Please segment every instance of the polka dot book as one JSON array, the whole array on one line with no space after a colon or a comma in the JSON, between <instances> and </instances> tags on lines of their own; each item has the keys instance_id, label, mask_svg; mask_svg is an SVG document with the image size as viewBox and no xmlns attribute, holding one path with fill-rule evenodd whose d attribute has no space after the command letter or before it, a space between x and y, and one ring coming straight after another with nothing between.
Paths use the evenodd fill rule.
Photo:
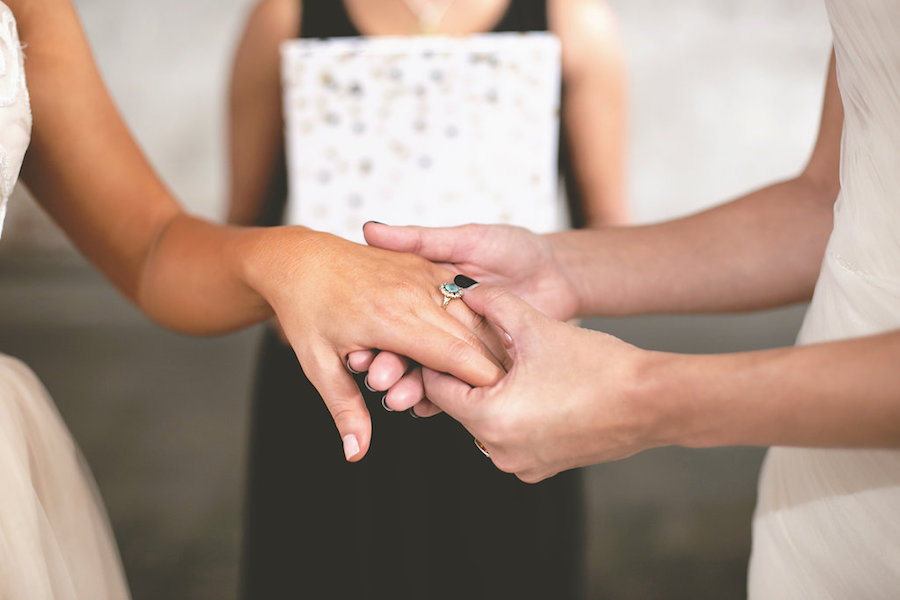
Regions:
<instances>
[{"instance_id":1,"label":"polka dot book","mask_svg":"<svg viewBox=\"0 0 900 600\"><path fill-rule=\"evenodd\" d=\"M472 222L517 224L543 233L562 227L557 168L560 91L559 42L549 33L497 34L466 37L346 38L323 40L291 40L281 45L289 193L286 223L301 224L362 242L361 225L369 219L394 224L445 226Z\"/></svg>"}]
</instances>

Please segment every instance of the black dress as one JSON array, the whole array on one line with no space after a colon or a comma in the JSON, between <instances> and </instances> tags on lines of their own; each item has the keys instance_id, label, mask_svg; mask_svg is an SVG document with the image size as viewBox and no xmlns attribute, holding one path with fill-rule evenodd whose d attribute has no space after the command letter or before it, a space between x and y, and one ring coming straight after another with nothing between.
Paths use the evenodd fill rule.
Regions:
<instances>
[{"instance_id":1,"label":"black dress","mask_svg":"<svg viewBox=\"0 0 900 600\"><path fill-rule=\"evenodd\" d=\"M446 415L416 420L405 413L388 413L380 405L381 394L363 392L373 420L373 438L367 457L355 465L344 461L337 432L322 399L301 371L292 350L267 331L260 352L252 407L240 596L244 600L279 598L376 599L580 599L583 588L583 516L581 475L573 470L532 486L499 471L474 446L471 435ZM304 0L301 37L338 37L359 35L339 0ZM546 0L513 0L495 31L546 30ZM278 224L286 196L286 179L283 160L271 185L263 224ZM562 139L560 170L567 175L569 198L578 203Z\"/></svg>"}]
</instances>

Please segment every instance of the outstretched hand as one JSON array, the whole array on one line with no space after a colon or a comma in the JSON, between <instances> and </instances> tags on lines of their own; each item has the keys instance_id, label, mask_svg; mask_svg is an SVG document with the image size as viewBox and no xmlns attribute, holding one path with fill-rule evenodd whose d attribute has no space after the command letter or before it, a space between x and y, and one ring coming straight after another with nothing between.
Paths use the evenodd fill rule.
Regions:
<instances>
[{"instance_id":1,"label":"outstretched hand","mask_svg":"<svg viewBox=\"0 0 900 600\"><path fill-rule=\"evenodd\" d=\"M355 351L376 348L404 356L477 385L488 385L502 376L503 369L476 333L441 307L440 283L452 280L453 273L420 257L363 246L326 234L317 234L295 227L261 229L251 251L256 257L247 278L273 308L307 376L323 397L339 431L347 460L356 461L365 455L371 439L371 420L359 390L345 367L346 356ZM463 302L453 301L455 311L467 311Z\"/></svg>"},{"instance_id":2,"label":"outstretched hand","mask_svg":"<svg viewBox=\"0 0 900 600\"><path fill-rule=\"evenodd\" d=\"M524 228L500 225L469 225L447 228L431 228L412 226L391 226L369 221L363 228L368 245L400 252L411 252L485 284L503 286L551 317L562 320L576 316L579 305L577 288L555 256L553 247L546 236L538 235Z\"/></svg>"},{"instance_id":3,"label":"outstretched hand","mask_svg":"<svg viewBox=\"0 0 900 600\"><path fill-rule=\"evenodd\" d=\"M654 445L654 412L639 405L633 392L641 382L642 369L652 353L643 351L609 335L552 320L502 288L480 286L465 292L463 298L467 305L501 330L513 362L507 374L495 385L473 387L452 376L430 369L424 371L425 392L431 401L465 426L482 444L497 467L527 482L537 482L569 468L624 458Z\"/></svg>"}]
</instances>

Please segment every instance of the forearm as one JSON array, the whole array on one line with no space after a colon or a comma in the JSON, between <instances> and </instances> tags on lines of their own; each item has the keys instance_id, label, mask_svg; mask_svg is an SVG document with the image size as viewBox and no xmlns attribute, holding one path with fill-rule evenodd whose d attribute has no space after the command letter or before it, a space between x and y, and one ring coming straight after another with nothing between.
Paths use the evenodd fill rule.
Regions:
<instances>
[{"instance_id":1,"label":"forearm","mask_svg":"<svg viewBox=\"0 0 900 600\"><path fill-rule=\"evenodd\" d=\"M259 238L262 234L260 230L223 227L180 213L164 226L139 269L138 286L131 295L139 307L160 324L183 333L212 334L234 330L262 320L271 315L271 307L249 281L250 263L262 259Z\"/></svg>"},{"instance_id":2,"label":"forearm","mask_svg":"<svg viewBox=\"0 0 900 600\"><path fill-rule=\"evenodd\" d=\"M641 394L650 410L661 417L657 421L659 432L655 438L665 443L693 447L733 445L774 445L820 447L900 447L900 376L896 367L900 354L900 330L875 336L792 348L713 356L653 355L647 363Z\"/></svg>"},{"instance_id":3,"label":"forearm","mask_svg":"<svg viewBox=\"0 0 900 600\"><path fill-rule=\"evenodd\" d=\"M720 312L762 309L807 300L811 295L832 224L832 208L837 189L819 185L806 175L762 189L732 202L689 217L656 225L588 231L565 232L549 236L555 259L578 290L580 315L619 315L653 313Z\"/></svg>"}]
</instances>

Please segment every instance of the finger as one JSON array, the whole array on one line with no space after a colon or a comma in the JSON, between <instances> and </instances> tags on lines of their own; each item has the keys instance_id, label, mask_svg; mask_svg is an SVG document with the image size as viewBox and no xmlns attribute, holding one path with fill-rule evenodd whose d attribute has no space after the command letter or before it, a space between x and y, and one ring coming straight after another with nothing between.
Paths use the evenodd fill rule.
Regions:
<instances>
[{"instance_id":1,"label":"finger","mask_svg":"<svg viewBox=\"0 0 900 600\"><path fill-rule=\"evenodd\" d=\"M413 331L407 335L399 336L399 329L395 332L398 336L386 341L385 349L404 354L414 361L438 371L449 373L476 386L488 385L502 378L504 371L496 360L483 346L476 336L458 321L436 305L430 315L423 315Z\"/></svg>"},{"instance_id":2,"label":"finger","mask_svg":"<svg viewBox=\"0 0 900 600\"><path fill-rule=\"evenodd\" d=\"M508 336L506 340L507 345L511 345L514 341L526 338L526 334L533 331L536 325L549 319L523 300L503 288L481 285L465 291L461 299L476 313L485 317L488 321L501 328Z\"/></svg>"},{"instance_id":3,"label":"finger","mask_svg":"<svg viewBox=\"0 0 900 600\"><path fill-rule=\"evenodd\" d=\"M512 366L512 359L507 351L506 343L501 332L488 322L486 318L474 312L463 303L451 302L447 307L447 311L469 329L491 353L507 372Z\"/></svg>"},{"instance_id":4,"label":"finger","mask_svg":"<svg viewBox=\"0 0 900 600\"><path fill-rule=\"evenodd\" d=\"M473 388L455 377L426 368L423 371L423 380L425 388L425 393L430 402L464 425L469 421L472 415L472 408L476 403L472 401Z\"/></svg>"},{"instance_id":5,"label":"finger","mask_svg":"<svg viewBox=\"0 0 900 600\"><path fill-rule=\"evenodd\" d=\"M372 361L365 379L365 384L371 391L386 391L396 384L404 375L408 369L408 361L403 357L392 352L385 351L377 354Z\"/></svg>"},{"instance_id":6,"label":"finger","mask_svg":"<svg viewBox=\"0 0 900 600\"><path fill-rule=\"evenodd\" d=\"M370 221L363 226L364 237L369 245L400 252L411 252L433 261L452 263L464 260L465 250L471 246L472 230L469 226L446 228L429 228L414 226L392 226Z\"/></svg>"},{"instance_id":7,"label":"finger","mask_svg":"<svg viewBox=\"0 0 900 600\"><path fill-rule=\"evenodd\" d=\"M371 420L363 399L354 380L345 370L339 356L324 352L318 356L314 355L300 359L304 371L322 397L335 423L342 441L345 457L350 462L359 461L366 455L371 439Z\"/></svg>"},{"instance_id":8,"label":"finger","mask_svg":"<svg viewBox=\"0 0 900 600\"><path fill-rule=\"evenodd\" d=\"M375 350L361 350L359 351L355 351L348 354L346 364L348 370L355 374L364 372L369 370L369 368L376 355Z\"/></svg>"},{"instance_id":9,"label":"finger","mask_svg":"<svg viewBox=\"0 0 900 600\"><path fill-rule=\"evenodd\" d=\"M435 416L444 412L426 398L417 404L412 409L418 418L427 418Z\"/></svg>"},{"instance_id":10,"label":"finger","mask_svg":"<svg viewBox=\"0 0 900 600\"><path fill-rule=\"evenodd\" d=\"M416 367L404 375L395 385L390 388L385 396L385 403L387 407L394 411L406 411L421 402L424 397L424 385L422 381L421 371L421 367Z\"/></svg>"}]
</instances>

